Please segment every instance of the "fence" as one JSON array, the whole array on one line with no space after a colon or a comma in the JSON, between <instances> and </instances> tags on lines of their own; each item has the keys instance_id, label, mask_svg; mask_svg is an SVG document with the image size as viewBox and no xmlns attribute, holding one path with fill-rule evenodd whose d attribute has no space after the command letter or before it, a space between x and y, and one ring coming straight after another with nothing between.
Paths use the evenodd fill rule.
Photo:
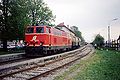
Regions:
<instances>
[{"instance_id":1,"label":"fence","mask_svg":"<svg viewBox=\"0 0 120 80\"><path fill-rule=\"evenodd\" d=\"M107 42L106 40L105 47L108 48L115 50L119 50L120 52L120 39L116 39L118 40L112 40L111 42Z\"/></svg>"}]
</instances>

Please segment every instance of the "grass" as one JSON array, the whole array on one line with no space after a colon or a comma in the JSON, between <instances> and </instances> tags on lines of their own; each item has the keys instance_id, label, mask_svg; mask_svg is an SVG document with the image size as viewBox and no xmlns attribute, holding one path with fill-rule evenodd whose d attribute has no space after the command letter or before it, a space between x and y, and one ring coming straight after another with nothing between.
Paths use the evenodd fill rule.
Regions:
<instances>
[{"instance_id":1,"label":"grass","mask_svg":"<svg viewBox=\"0 0 120 80\"><path fill-rule=\"evenodd\" d=\"M86 59L82 59L79 63L74 65L75 66L70 67L69 70L65 71L62 75L55 77L55 79L53 80L120 80L120 52L115 51L111 50L110 51L102 50L96 50L96 53L94 54L90 57Z\"/></svg>"}]
</instances>

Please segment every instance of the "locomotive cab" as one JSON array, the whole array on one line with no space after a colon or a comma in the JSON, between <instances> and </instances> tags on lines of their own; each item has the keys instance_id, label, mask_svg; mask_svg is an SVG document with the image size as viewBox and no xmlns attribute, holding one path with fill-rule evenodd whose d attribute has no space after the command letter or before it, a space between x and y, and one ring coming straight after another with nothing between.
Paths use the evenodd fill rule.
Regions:
<instances>
[{"instance_id":1,"label":"locomotive cab","mask_svg":"<svg viewBox=\"0 0 120 80\"><path fill-rule=\"evenodd\" d=\"M41 39L42 40L38 40L38 39L43 32L44 34L44 27L28 27L26 30L25 36L25 40L27 44L27 46L39 46L40 43L40 46L42 42L42 45L44 41Z\"/></svg>"},{"instance_id":2,"label":"locomotive cab","mask_svg":"<svg viewBox=\"0 0 120 80\"><path fill-rule=\"evenodd\" d=\"M26 46L25 51L27 55L30 56L27 54L31 54L32 52L33 56L35 52L35 54L43 52L48 49L45 48L48 48L48 44L51 42L49 40L50 28L46 26L29 26L31 27L27 27L26 30L25 36Z\"/></svg>"}]
</instances>

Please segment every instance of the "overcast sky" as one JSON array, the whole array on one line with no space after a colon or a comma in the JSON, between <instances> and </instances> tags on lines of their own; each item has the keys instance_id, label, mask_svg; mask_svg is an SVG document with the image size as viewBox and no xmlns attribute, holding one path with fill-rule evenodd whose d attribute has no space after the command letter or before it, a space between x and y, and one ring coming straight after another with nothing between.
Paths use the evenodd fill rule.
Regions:
<instances>
[{"instance_id":1,"label":"overcast sky","mask_svg":"<svg viewBox=\"0 0 120 80\"><path fill-rule=\"evenodd\" d=\"M99 33L107 40L107 27L110 22L111 28L111 39L117 39L120 34L120 0L44 0L45 4L46 2L50 8L53 12L54 15L56 15L56 19L55 23L56 25L64 21L65 25L75 26L79 27L79 29L82 33L85 40L89 42L93 41L94 38L96 34L100 34ZM114 21L111 22L112 18L113 19L115 18L119 18L118 20Z\"/></svg>"}]
</instances>

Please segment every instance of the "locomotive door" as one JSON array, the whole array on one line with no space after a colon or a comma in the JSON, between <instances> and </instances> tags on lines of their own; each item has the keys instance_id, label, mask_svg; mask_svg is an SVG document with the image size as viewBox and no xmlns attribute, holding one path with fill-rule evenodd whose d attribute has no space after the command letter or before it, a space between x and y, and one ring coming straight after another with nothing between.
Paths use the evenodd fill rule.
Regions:
<instances>
[{"instance_id":1,"label":"locomotive door","mask_svg":"<svg viewBox=\"0 0 120 80\"><path fill-rule=\"evenodd\" d=\"M50 28L46 28L48 35L48 45L51 46L51 33Z\"/></svg>"},{"instance_id":2,"label":"locomotive door","mask_svg":"<svg viewBox=\"0 0 120 80\"><path fill-rule=\"evenodd\" d=\"M51 29L49 27L49 45L51 48L51 30L50 32Z\"/></svg>"}]
</instances>

